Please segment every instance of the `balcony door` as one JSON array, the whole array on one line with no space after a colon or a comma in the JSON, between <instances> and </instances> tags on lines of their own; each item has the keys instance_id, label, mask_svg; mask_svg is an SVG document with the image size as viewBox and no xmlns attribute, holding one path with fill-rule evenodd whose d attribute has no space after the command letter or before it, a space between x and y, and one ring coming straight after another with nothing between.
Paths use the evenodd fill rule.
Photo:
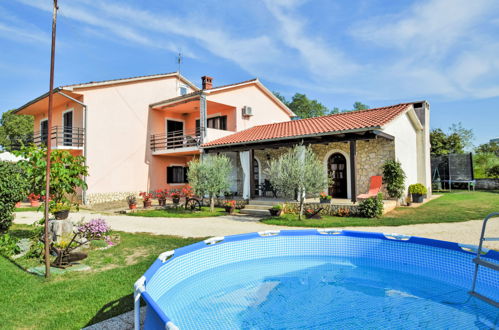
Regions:
<instances>
[{"instance_id":1,"label":"balcony door","mask_svg":"<svg viewBox=\"0 0 499 330\"><path fill-rule=\"evenodd\" d=\"M328 174L333 180L329 188L328 194L335 198L347 198L347 164L345 156L340 153L334 153L329 157L328 162Z\"/></svg>"},{"instance_id":2,"label":"balcony door","mask_svg":"<svg viewBox=\"0 0 499 330\"><path fill-rule=\"evenodd\" d=\"M44 119L40 121L40 132L41 144L43 145L47 145L48 135L48 119Z\"/></svg>"},{"instance_id":3,"label":"balcony door","mask_svg":"<svg viewBox=\"0 0 499 330\"><path fill-rule=\"evenodd\" d=\"M167 135L167 139L166 143L167 145L167 149L170 148L179 148L183 147L184 139L184 123L181 121L171 120L167 120L166 127Z\"/></svg>"},{"instance_id":4,"label":"balcony door","mask_svg":"<svg viewBox=\"0 0 499 330\"><path fill-rule=\"evenodd\" d=\"M72 140L73 120L73 111L71 110L63 113L63 145L66 146L71 146L73 141Z\"/></svg>"}]
</instances>

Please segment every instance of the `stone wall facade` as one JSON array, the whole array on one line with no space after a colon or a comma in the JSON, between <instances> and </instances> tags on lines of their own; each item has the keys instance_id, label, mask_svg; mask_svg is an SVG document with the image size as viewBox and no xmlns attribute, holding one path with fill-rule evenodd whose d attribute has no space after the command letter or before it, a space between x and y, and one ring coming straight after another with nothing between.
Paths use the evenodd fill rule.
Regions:
<instances>
[{"instance_id":1,"label":"stone wall facade","mask_svg":"<svg viewBox=\"0 0 499 330\"><path fill-rule=\"evenodd\" d=\"M381 138L372 140L363 140L357 141L356 164L356 188L357 194L367 193L370 183L370 176L382 175L382 167L385 161L395 159L395 149L394 142L386 139ZM315 144L311 145L312 150L316 153L319 159L324 165L324 171L326 171L328 158L333 154L337 152L342 153L347 160L347 166L349 167L350 147L349 142L336 142L327 144ZM268 178L267 172L269 167L269 160L276 159L291 148L286 148L255 150L254 155L259 161L261 167L260 171L262 180ZM238 175L242 175L242 170L238 169ZM347 175L350 175L350 168L348 168ZM242 182L238 188L242 190ZM385 197L387 197L386 191L383 191Z\"/></svg>"},{"instance_id":2,"label":"stone wall facade","mask_svg":"<svg viewBox=\"0 0 499 330\"><path fill-rule=\"evenodd\" d=\"M85 197L87 197L87 204L90 205L103 203L117 201L121 201L126 200L127 196L133 195L139 198L139 193L137 192L116 192L112 193L95 193L89 194Z\"/></svg>"}]
</instances>

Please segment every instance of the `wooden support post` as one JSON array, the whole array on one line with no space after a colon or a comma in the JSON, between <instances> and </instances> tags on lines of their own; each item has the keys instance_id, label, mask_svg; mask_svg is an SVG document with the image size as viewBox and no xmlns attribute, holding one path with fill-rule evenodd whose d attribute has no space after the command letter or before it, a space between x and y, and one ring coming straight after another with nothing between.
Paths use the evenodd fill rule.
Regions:
<instances>
[{"instance_id":1,"label":"wooden support post","mask_svg":"<svg viewBox=\"0 0 499 330\"><path fill-rule=\"evenodd\" d=\"M251 149L249 151L250 170L250 199L254 198L255 196L255 188L254 181L255 183L254 176L254 151L255 150Z\"/></svg>"},{"instance_id":2,"label":"wooden support post","mask_svg":"<svg viewBox=\"0 0 499 330\"><path fill-rule=\"evenodd\" d=\"M357 141L354 140L350 141L350 165L351 185L351 201L354 203L358 202L357 201L356 180L356 142Z\"/></svg>"}]
</instances>

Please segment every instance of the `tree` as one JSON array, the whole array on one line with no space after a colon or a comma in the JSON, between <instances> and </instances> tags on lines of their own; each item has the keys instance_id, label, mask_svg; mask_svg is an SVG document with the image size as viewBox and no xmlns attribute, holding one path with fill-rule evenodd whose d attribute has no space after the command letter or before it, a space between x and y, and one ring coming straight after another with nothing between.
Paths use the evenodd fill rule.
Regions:
<instances>
[{"instance_id":1,"label":"tree","mask_svg":"<svg viewBox=\"0 0 499 330\"><path fill-rule=\"evenodd\" d=\"M439 128L431 130L430 135L431 153L437 155L445 155L451 153L464 153L464 144L462 138L457 133L453 133L448 135Z\"/></svg>"},{"instance_id":2,"label":"tree","mask_svg":"<svg viewBox=\"0 0 499 330\"><path fill-rule=\"evenodd\" d=\"M268 172L268 176L273 187L288 198L293 198L298 197L299 205L299 220L302 216L305 197L316 197L328 184L329 180L322 163L315 154L310 147L298 145L281 156L277 159L271 161Z\"/></svg>"},{"instance_id":3,"label":"tree","mask_svg":"<svg viewBox=\"0 0 499 330\"><path fill-rule=\"evenodd\" d=\"M353 109L356 110L365 110L370 108L369 106L358 101L356 101L353 105Z\"/></svg>"},{"instance_id":4,"label":"tree","mask_svg":"<svg viewBox=\"0 0 499 330\"><path fill-rule=\"evenodd\" d=\"M49 190L51 199L56 203L63 204L69 209L70 203L69 197L74 197L79 189L86 189L87 187L83 177L88 175L88 167L84 165L85 161L84 156L75 156L66 150L53 150L51 153L51 161L50 184ZM18 163L24 171L30 188L30 192L45 196L45 181L46 155L47 151L45 147L27 146L23 146L20 151L14 152L18 155L25 158Z\"/></svg>"},{"instance_id":5,"label":"tree","mask_svg":"<svg viewBox=\"0 0 499 330\"><path fill-rule=\"evenodd\" d=\"M496 157L499 157L499 142L492 142L491 140L491 142L479 145L475 150L475 153L479 154L484 153L492 153L496 155Z\"/></svg>"},{"instance_id":6,"label":"tree","mask_svg":"<svg viewBox=\"0 0 499 330\"><path fill-rule=\"evenodd\" d=\"M194 160L189 163L188 178L189 182L196 194L203 196L208 195L210 200L210 211L214 213L214 207L215 197L223 194L229 191L230 187L230 182L229 178L232 168L230 160L226 155L209 155L200 160Z\"/></svg>"},{"instance_id":7,"label":"tree","mask_svg":"<svg viewBox=\"0 0 499 330\"><path fill-rule=\"evenodd\" d=\"M15 204L27 196L27 183L23 176L22 170L17 164L9 162L2 162L0 164L0 233L5 233L10 227L14 218L13 213L15 208Z\"/></svg>"},{"instance_id":8,"label":"tree","mask_svg":"<svg viewBox=\"0 0 499 330\"><path fill-rule=\"evenodd\" d=\"M466 149L471 150L473 146L474 134L472 130L473 129L467 129L463 127L461 122L456 123L458 124L454 123L449 127L450 136L456 135L453 137L460 140L463 146L463 149Z\"/></svg>"},{"instance_id":9,"label":"tree","mask_svg":"<svg viewBox=\"0 0 499 330\"><path fill-rule=\"evenodd\" d=\"M393 198L400 199L404 194L405 184L404 186L406 176L403 170L400 162L396 160L387 160L383 166L383 183L385 183L389 196Z\"/></svg>"},{"instance_id":10,"label":"tree","mask_svg":"<svg viewBox=\"0 0 499 330\"><path fill-rule=\"evenodd\" d=\"M13 145L27 144L33 132L33 117L26 115L21 115L13 114L14 110L10 110L3 113L0 122L0 146L4 149L10 151Z\"/></svg>"},{"instance_id":11,"label":"tree","mask_svg":"<svg viewBox=\"0 0 499 330\"><path fill-rule=\"evenodd\" d=\"M474 155L473 160L473 164L474 174L475 178L488 178L490 174L489 169L499 165L499 158L496 154L489 152L481 152L483 153L478 153Z\"/></svg>"},{"instance_id":12,"label":"tree","mask_svg":"<svg viewBox=\"0 0 499 330\"><path fill-rule=\"evenodd\" d=\"M290 108L298 117L302 118L308 118L322 116L327 115L331 113L329 109L325 106L316 100L311 100L304 94L297 93L293 96L291 101L286 100L284 96L277 92L274 92L274 95Z\"/></svg>"},{"instance_id":13,"label":"tree","mask_svg":"<svg viewBox=\"0 0 499 330\"><path fill-rule=\"evenodd\" d=\"M283 103L287 106L289 106L289 102L288 101L285 97L286 96L284 96L278 92L275 91L273 92L274 96L275 96Z\"/></svg>"},{"instance_id":14,"label":"tree","mask_svg":"<svg viewBox=\"0 0 499 330\"><path fill-rule=\"evenodd\" d=\"M489 178L499 178L499 164L497 165L495 165L487 169L486 173Z\"/></svg>"}]
</instances>

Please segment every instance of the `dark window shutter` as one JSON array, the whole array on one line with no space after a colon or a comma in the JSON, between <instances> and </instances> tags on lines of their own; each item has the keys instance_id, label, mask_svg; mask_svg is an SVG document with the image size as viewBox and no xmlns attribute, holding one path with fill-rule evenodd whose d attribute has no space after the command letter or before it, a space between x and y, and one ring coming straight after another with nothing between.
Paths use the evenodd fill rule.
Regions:
<instances>
[{"instance_id":1,"label":"dark window shutter","mask_svg":"<svg viewBox=\"0 0 499 330\"><path fill-rule=\"evenodd\" d=\"M227 116L224 116L220 117L220 129L223 130L227 130Z\"/></svg>"},{"instance_id":2,"label":"dark window shutter","mask_svg":"<svg viewBox=\"0 0 499 330\"><path fill-rule=\"evenodd\" d=\"M196 129L199 130L200 128L200 120L198 120L200 119L196 120Z\"/></svg>"},{"instance_id":3,"label":"dark window shutter","mask_svg":"<svg viewBox=\"0 0 499 330\"><path fill-rule=\"evenodd\" d=\"M188 172L189 168L188 167L184 167L184 182L186 183L190 182L188 180Z\"/></svg>"},{"instance_id":4,"label":"dark window shutter","mask_svg":"<svg viewBox=\"0 0 499 330\"><path fill-rule=\"evenodd\" d=\"M173 167L167 167L167 178L166 183L173 183Z\"/></svg>"}]
</instances>

